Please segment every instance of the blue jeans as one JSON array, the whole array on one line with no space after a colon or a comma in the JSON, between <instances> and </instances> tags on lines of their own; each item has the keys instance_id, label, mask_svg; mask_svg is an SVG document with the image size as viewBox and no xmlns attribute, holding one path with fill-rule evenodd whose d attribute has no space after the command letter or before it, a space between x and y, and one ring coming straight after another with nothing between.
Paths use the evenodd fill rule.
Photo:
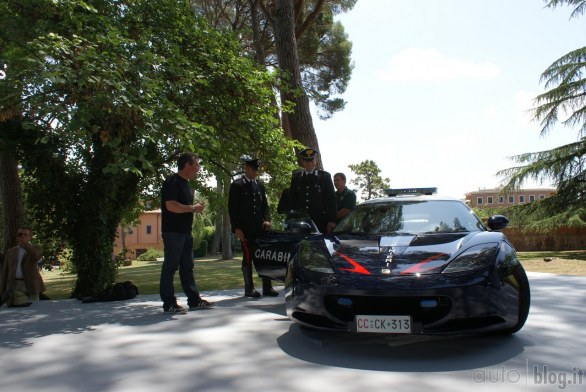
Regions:
<instances>
[{"instance_id":1,"label":"blue jeans","mask_svg":"<svg viewBox=\"0 0 586 392\"><path fill-rule=\"evenodd\" d=\"M164 248L164 260L162 265L160 281L160 296L165 308L176 304L176 299L174 289L174 276L176 271L179 270L180 281L183 290L188 300L188 306L195 306L200 299L200 295L197 289L193 273L194 264L193 261L193 239L191 234L173 233L162 233Z\"/></svg>"}]
</instances>

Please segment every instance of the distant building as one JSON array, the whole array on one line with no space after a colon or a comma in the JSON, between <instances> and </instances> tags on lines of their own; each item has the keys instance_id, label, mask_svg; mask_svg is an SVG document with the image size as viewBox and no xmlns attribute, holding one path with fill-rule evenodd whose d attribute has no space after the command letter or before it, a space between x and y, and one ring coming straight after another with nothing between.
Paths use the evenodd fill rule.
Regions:
<instances>
[{"instance_id":1,"label":"distant building","mask_svg":"<svg viewBox=\"0 0 586 392\"><path fill-rule=\"evenodd\" d=\"M516 191L505 193L500 187L495 189L484 189L467 193L465 196L465 200L468 205L473 208L483 208L504 207L529 203L549 197L555 193L556 189L549 188L531 189L523 189Z\"/></svg>"},{"instance_id":2,"label":"distant building","mask_svg":"<svg viewBox=\"0 0 586 392\"><path fill-rule=\"evenodd\" d=\"M126 256L132 257L136 257L150 248L157 249L163 249L163 244L161 234L161 210L155 210L153 211L146 211L141 214L139 218L139 223L133 227L118 227L115 238L113 251L114 255L119 255L124 245L131 253Z\"/></svg>"}]
</instances>

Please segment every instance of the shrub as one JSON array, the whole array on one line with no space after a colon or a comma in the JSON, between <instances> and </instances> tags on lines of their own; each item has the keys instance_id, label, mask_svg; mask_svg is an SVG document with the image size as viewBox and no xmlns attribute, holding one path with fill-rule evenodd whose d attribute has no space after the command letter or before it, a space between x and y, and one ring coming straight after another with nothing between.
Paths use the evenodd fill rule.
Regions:
<instances>
[{"instance_id":1,"label":"shrub","mask_svg":"<svg viewBox=\"0 0 586 392\"><path fill-rule=\"evenodd\" d=\"M70 248L66 248L62 250L62 251L58 256L58 258L60 266L60 270L62 271L72 273L76 275L77 271L74 265L71 260L72 258L72 252Z\"/></svg>"},{"instance_id":2,"label":"shrub","mask_svg":"<svg viewBox=\"0 0 586 392\"><path fill-rule=\"evenodd\" d=\"M145 252L141 254L141 255L137 257L137 260L144 261L153 261L163 256L164 255L163 250L151 248L150 248Z\"/></svg>"}]
</instances>

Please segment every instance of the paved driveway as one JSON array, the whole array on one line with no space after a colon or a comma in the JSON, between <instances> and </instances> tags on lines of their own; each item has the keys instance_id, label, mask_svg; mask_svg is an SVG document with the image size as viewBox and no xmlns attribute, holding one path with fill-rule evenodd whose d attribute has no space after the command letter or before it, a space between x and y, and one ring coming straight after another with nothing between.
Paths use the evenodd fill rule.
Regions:
<instances>
[{"instance_id":1,"label":"paved driveway","mask_svg":"<svg viewBox=\"0 0 586 392\"><path fill-rule=\"evenodd\" d=\"M83 304L75 300L41 301L28 308L16 309L0 308L0 383L3 391L199 391L304 391L358 391L362 392L395 391L530 391L586 390L586 315L586 278L529 273L533 298L528 322L519 333L506 338L488 337L446 338L394 337L383 340L340 334L307 332L291 322L285 315L282 295L276 298L244 299L241 291L207 292L207 297L217 302L217 308L180 315L163 315L157 295L140 296L131 301Z\"/></svg>"}]
</instances>

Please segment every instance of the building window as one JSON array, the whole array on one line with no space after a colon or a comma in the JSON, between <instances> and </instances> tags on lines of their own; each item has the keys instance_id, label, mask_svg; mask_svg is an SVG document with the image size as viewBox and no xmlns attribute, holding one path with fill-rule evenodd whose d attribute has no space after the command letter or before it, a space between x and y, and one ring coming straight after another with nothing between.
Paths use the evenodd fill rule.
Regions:
<instances>
[{"instance_id":1,"label":"building window","mask_svg":"<svg viewBox=\"0 0 586 392\"><path fill-rule=\"evenodd\" d=\"M482 205L483 203L483 198L481 197L477 197L477 205Z\"/></svg>"},{"instance_id":2,"label":"building window","mask_svg":"<svg viewBox=\"0 0 586 392\"><path fill-rule=\"evenodd\" d=\"M534 202L535 200L535 196L533 195L529 195L529 202Z\"/></svg>"},{"instance_id":3,"label":"building window","mask_svg":"<svg viewBox=\"0 0 586 392\"><path fill-rule=\"evenodd\" d=\"M503 204L504 202L504 197L502 196L498 196L498 204Z\"/></svg>"},{"instance_id":4,"label":"building window","mask_svg":"<svg viewBox=\"0 0 586 392\"><path fill-rule=\"evenodd\" d=\"M508 202L510 203L514 203L514 195L513 197L512 195L508 197Z\"/></svg>"},{"instance_id":5,"label":"building window","mask_svg":"<svg viewBox=\"0 0 586 392\"><path fill-rule=\"evenodd\" d=\"M540 195L539 198L541 200L543 200L545 197L545 195Z\"/></svg>"},{"instance_id":6,"label":"building window","mask_svg":"<svg viewBox=\"0 0 586 392\"><path fill-rule=\"evenodd\" d=\"M493 204L493 198L492 196L488 196L487 199L487 204Z\"/></svg>"},{"instance_id":7,"label":"building window","mask_svg":"<svg viewBox=\"0 0 586 392\"><path fill-rule=\"evenodd\" d=\"M152 229L151 226L152 225L147 225L146 228L146 234L151 234Z\"/></svg>"},{"instance_id":8,"label":"building window","mask_svg":"<svg viewBox=\"0 0 586 392\"><path fill-rule=\"evenodd\" d=\"M519 203L521 204L525 203L525 197L524 195L520 195L519 198Z\"/></svg>"},{"instance_id":9,"label":"building window","mask_svg":"<svg viewBox=\"0 0 586 392\"><path fill-rule=\"evenodd\" d=\"M132 228L128 228L127 230L127 234L133 234L133 229Z\"/></svg>"}]
</instances>

